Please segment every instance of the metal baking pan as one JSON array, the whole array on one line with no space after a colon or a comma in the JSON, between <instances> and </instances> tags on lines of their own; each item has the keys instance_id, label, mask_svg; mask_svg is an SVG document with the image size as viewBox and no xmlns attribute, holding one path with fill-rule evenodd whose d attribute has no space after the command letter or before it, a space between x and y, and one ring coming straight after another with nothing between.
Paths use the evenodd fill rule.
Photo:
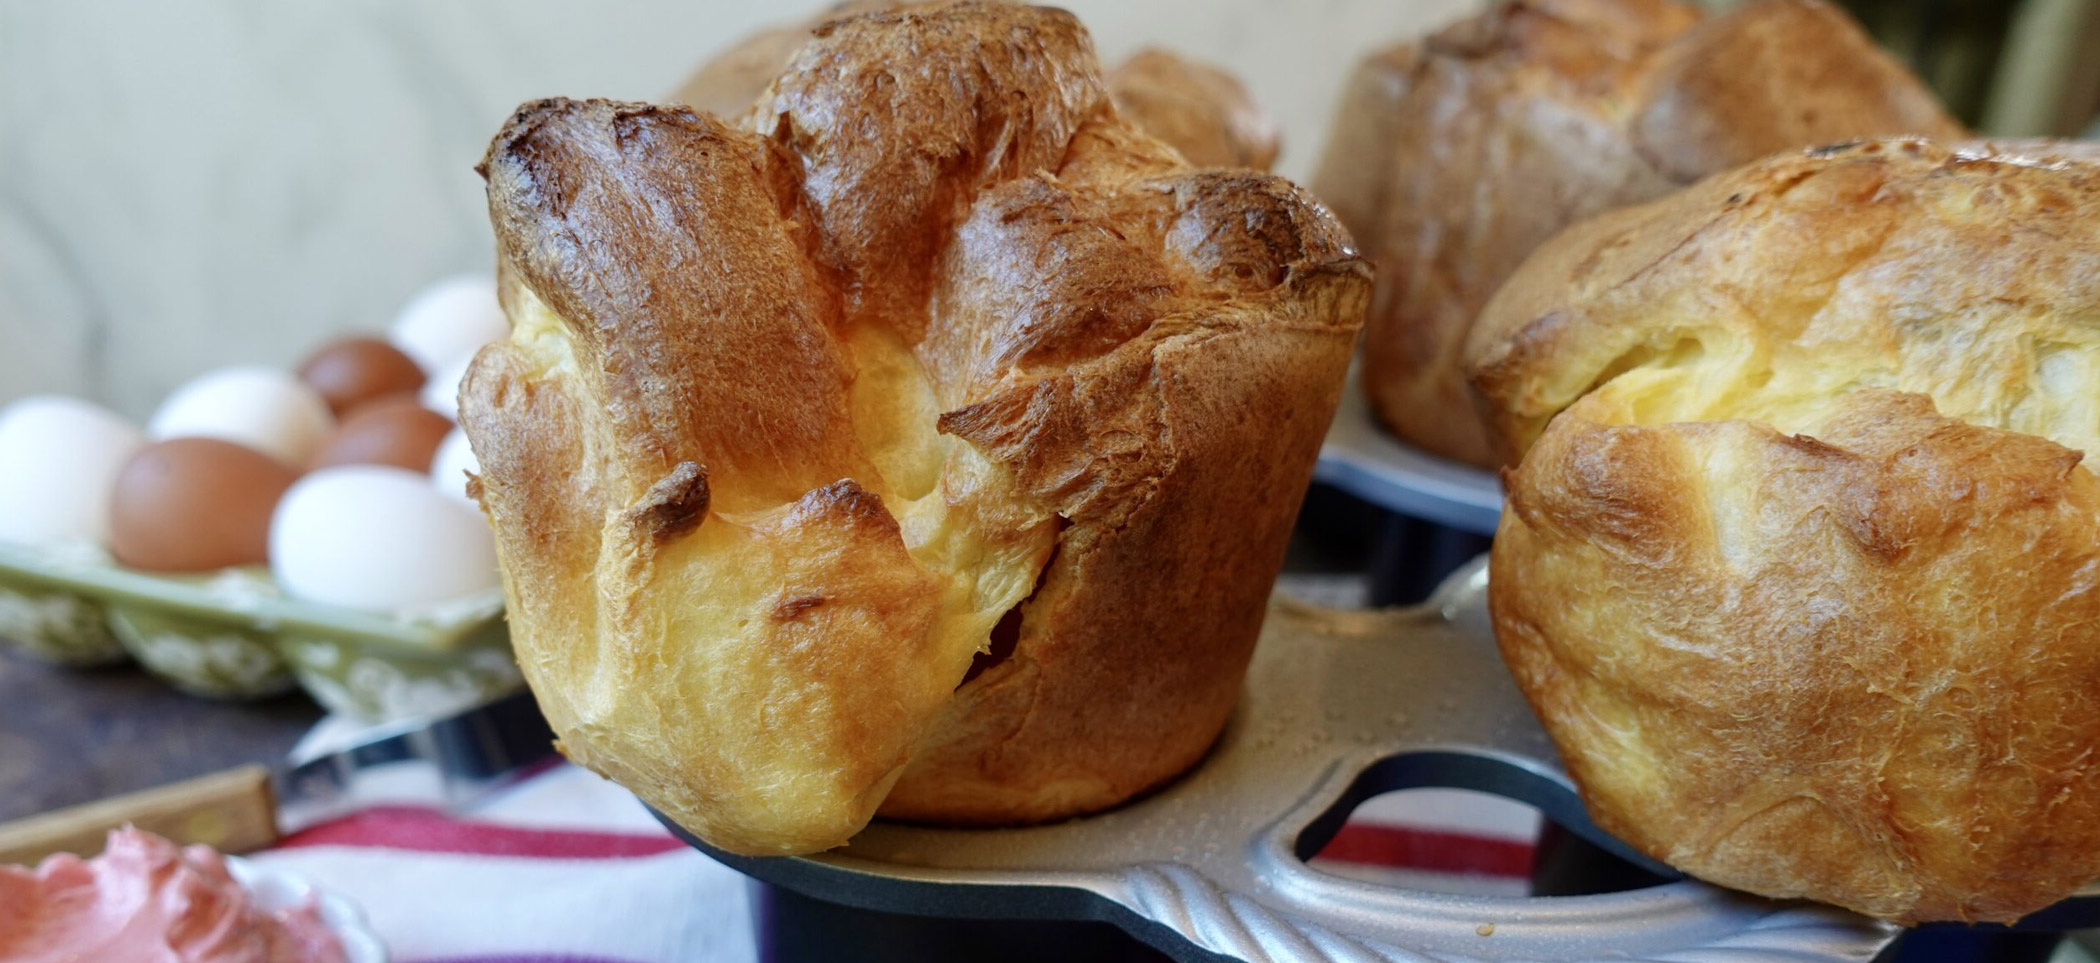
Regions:
<instances>
[{"instance_id":1,"label":"metal baking pan","mask_svg":"<svg viewBox=\"0 0 2100 963\"><path fill-rule=\"evenodd\" d=\"M1502 492L1496 476L1490 471L1423 452L1394 437L1375 420L1362 389L1360 368L1353 367L1334 419L1323 442L1313 478L1393 512L1467 532L1490 536L1495 531L1502 505Z\"/></svg>"},{"instance_id":2,"label":"metal baking pan","mask_svg":"<svg viewBox=\"0 0 2100 963\"><path fill-rule=\"evenodd\" d=\"M719 853L666 821L686 841L753 878L809 897L868 910L950 918L1108 921L1179 960L1430 961L1549 960L1872 960L1904 932L1892 925L1816 904L1763 900L1679 877L1593 827L1540 727L1498 659L1485 608L1485 559L1459 570L1421 607L1383 611L1323 611L1280 598L1273 604L1235 717L1207 759L1177 783L1115 811L1052 825L998 830L947 829L876 822L841 849L805 858L752 858ZM1675 880L1647 888L1585 896L1487 897L1411 891L1326 874L1306 864L1359 802L1382 791L1453 786L1524 801L1590 843ZM2050 929L2093 924L2093 889L2022 924Z\"/></svg>"}]
</instances>

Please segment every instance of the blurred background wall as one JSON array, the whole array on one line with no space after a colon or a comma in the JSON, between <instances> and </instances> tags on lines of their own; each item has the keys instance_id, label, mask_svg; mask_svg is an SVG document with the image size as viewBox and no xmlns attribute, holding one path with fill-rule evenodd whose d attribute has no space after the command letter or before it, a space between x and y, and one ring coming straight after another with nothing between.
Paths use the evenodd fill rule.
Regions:
<instances>
[{"instance_id":1,"label":"blurred background wall","mask_svg":"<svg viewBox=\"0 0 2100 963\"><path fill-rule=\"evenodd\" d=\"M291 365L330 332L381 328L422 285L450 273L491 269L492 246L475 165L495 129L521 100L553 94L660 100L706 56L761 25L808 15L829 3L714 0L336 0L286 3L273 0L0 2L0 401L43 390L86 394L139 418L187 377L233 362ZM1343 74L1362 52L1474 10L1475 0L1335 0L1289 4L1249 0L1082 0L1066 4L1088 24L1110 62L1149 42L1231 65L1284 122L1286 172L1309 170Z\"/></svg>"},{"instance_id":2,"label":"blurred background wall","mask_svg":"<svg viewBox=\"0 0 2100 963\"><path fill-rule=\"evenodd\" d=\"M291 365L329 333L381 328L418 288L449 273L490 270L491 245L474 164L497 126L520 100L555 94L652 100L668 93L706 56L761 25L805 16L826 4L811 0L767 4L712 0L445 0L338 0L286 3L273 0L70 0L0 3L0 402L41 390L85 394L140 418L174 385L229 362ZM1303 177L1318 154L1343 75L1362 54L1477 9L1478 0L1070 0L1110 63L1150 43L1231 66L1283 121L1282 173ZM1916 3L1859 3L1869 22L1914 40L1920 10L1965 10L1963 2ZM2027 29L2046 38L2087 20L2092 0L2021 0L2053 17ZM2013 22L1995 0L1999 34L1978 40L1992 56ZM2035 104L2017 91L2006 98L2014 109ZM1962 26L1956 39L1982 35Z\"/></svg>"}]
</instances>

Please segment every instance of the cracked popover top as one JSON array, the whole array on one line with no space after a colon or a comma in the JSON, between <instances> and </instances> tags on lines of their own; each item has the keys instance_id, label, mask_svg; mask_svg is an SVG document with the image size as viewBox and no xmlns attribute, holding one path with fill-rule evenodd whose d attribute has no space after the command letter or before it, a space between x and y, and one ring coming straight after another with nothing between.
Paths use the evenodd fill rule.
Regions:
<instances>
[{"instance_id":1,"label":"cracked popover top","mask_svg":"<svg viewBox=\"0 0 2100 963\"><path fill-rule=\"evenodd\" d=\"M462 418L480 460L479 496L497 534L518 658L565 750L718 847L741 853L796 853L841 845L874 815L960 824L1029 822L1102 809L1173 777L1201 756L1229 714L1368 298L1369 276L1336 219L1291 183L1249 170L1197 170L1117 114L1084 29L1064 11L959 2L851 15L820 26L746 117L733 122L683 108L556 98L523 105L496 137L483 165L512 337L481 352L462 390Z\"/></svg>"}]
</instances>

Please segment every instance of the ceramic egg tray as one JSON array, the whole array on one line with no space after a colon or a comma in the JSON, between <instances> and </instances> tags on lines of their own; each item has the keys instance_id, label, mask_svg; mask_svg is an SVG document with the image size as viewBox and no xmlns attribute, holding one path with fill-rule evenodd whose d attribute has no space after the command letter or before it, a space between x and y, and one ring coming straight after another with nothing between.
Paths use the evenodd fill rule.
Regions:
<instances>
[{"instance_id":1,"label":"ceramic egg tray","mask_svg":"<svg viewBox=\"0 0 2100 963\"><path fill-rule=\"evenodd\" d=\"M1904 932L1888 924L1816 904L1763 900L1673 875L1592 826L1548 739L1499 661L1485 609L1486 567L1482 558L1453 575L1425 605L1400 611L1328 611L1280 600L1272 606L1235 717L1210 754L1194 771L1154 794L1107 813L1044 826L995 830L947 829L876 822L839 850L802 858L749 858L714 851L666 821L686 841L757 880L832 903L892 913L978 919L1107 921L1182 961L1480 961L1667 960L1688 963L1873 960ZM1472 789L1529 803L1582 840L1675 881L1640 889L1581 896L1495 897L1414 891L1327 874L1307 864L1360 801L1378 793L1425 786ZM2097 889L2088 891L2021 924L2046 929L2093 925Z\"/></svg>"},{"instance_id":2,"label":"ceramic egg tray","mask_svg":"<svg viewBox=\"0 0 2100 963\"><path fill-rule=\"evenodd\" d=\"M442 711L514 689L522 684L510 648L500 589L400 616L364 612L283 597L264 569L233 569L192 577L149 574L117 566L96 550L43 550L0 544L0 641L51 662L81 666L111 663L127 656L182 690L210 698L258 698L302 687L327 709L365 720L385 720Z\"/></svg>"}]
</instances>

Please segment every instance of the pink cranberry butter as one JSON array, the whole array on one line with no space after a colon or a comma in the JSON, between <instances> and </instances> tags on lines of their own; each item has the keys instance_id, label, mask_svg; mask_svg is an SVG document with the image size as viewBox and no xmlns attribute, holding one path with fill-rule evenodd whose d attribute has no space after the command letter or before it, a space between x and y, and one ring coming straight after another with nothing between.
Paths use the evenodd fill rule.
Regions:
<instances>
[{"instance_id":1,"label":"pink cranberry butter","mask_svg":"<svg viewBox=\"0 0 2100 963\"><path fill-rule=\"evenodd\" d=\"M344 950L311 904L273 912L260 908L228 873L223 857L206 846L181 847L150 833L127 828L110 833L104 853L89 861L65 853L46 858L34 869L0 866L0 959L13 963L74 963L78 961L136 961L140 963L345 963Z\"/></svg>"}]
</instances>

